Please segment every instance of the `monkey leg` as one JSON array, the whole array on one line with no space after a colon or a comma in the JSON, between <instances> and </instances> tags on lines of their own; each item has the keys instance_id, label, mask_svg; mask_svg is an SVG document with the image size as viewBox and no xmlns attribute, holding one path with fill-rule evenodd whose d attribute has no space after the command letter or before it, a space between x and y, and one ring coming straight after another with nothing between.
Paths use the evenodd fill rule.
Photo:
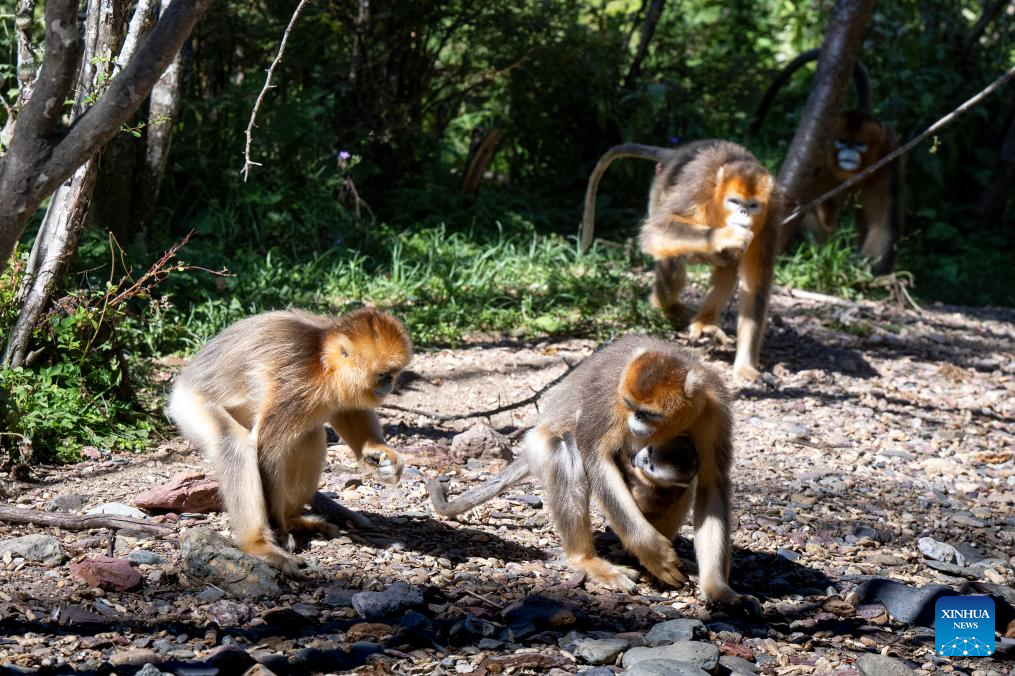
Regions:
<instances>
[{"instance_id":1,"label":"monkey leg","mask_svg":"<svg viewBox=\"0 0 1015 676\"><path fill-rule=\"evenodd\" d=\"M316 491L326 458L326 436L323 425L318 425L307 432L286 449L277 449L269 456L262 457L261 474L264 482L270 516L290 551L296 546L290 532L296 530L315 530L329 535L339 533L338 529L331 530L324 526L331 526L321 519L303 515L304 507Z\"/></svg>"},{"instance_id":2,"label":"monkey leg","mask_svg":"<svg viewBox=\"0 0 1015 676\"><path fill-rule=\"evenodd\" d=\"M169 413L185 435L206 454L220 483L220 489L230 521L235 541L243 551L265 560L288 575L298 575L300 560L290 555L277 545L269 525L268 512L258 464L256 445L250 430L240 424L221 407L210 403L200 394L183 385L178 385L170 398Z\"/></svg>"},{"instance_id":3,"label":"monkey leg","mask_svg":"<svg viewBox=\"0 0 1015 676\"><path fill-rule=\"evenodd\" d=\"M525 444L531 467L541 469L539 477L543 487L544 503L556 530L560 536L565 554L571 567L583 573L590 579L604 586L630 592L635 588L634 580L638 574L635 570L610 563L596 555L590 515L590 490L580 454L571 437L564 441L537 428L526 435Z\"/></svg>"},{"instance_id":4,"label":"monkey leg","mask_svg":"<svg viewBox=\"0 0 1015 676\"><path fill-rule=\"evenodd\" d=\"M889 274L894 266L894 247L898 235L892 221L892 204L891 183L888 172L883 172L883 176L879 176L874 180L864 184L859 195L861 206L857 211L859 215L857 223L862 238L861 254L872 260L872 271L877 275Z\"/></svg>"},{"instance_id":5,"label":"monkey leg","mask_svg":"<svg viewBox=\"0 0 1015 676\"><path fill-rule=\"evenodd\" d=\"M773 262L770 258L763 242L758 241L757 246L749 248L739 266L740 280L740 300L738 316L736 357L733 370L735 376L747 381L754 381L760 376L760 351L764 333L773 274Z\"/></svg>"},{"instance_id":6,"label":"monkey leg","mask_svg":"<svg viewBox=\"0 0 1015 676\"><path fill-rule=\"evenodd\" d=\"M737 264L727 266L719 266L713 267L711 278L711 287L702 304L701 308L689 327L689 335L692 340L696 340L703 335L710 335L725 343L728 339L718 324L720 314L728 301L736 282L737 272Z\"/></svg>"},{"instance_id":7,"label":"monkey leg","mask_svg":"<svg viewBox=\"0 0 1015 676\"><path fill-rule=\"evenodd\" d=\"M659 308L671 322L678 323L683 321L684 308L680 300L680 295L686 283L686 268L685 261L680 257L658 259L655 263L655 278L650 301L653 306Z\"/></svg>"},{"instance_id":8,"label":"monkey leg","mask_svg":"<svg viewBox=\"0 0 1015 676\"><path fill-rule=\"evenodd\" d=\"M658 531L672 542L678 534L680 528L685 522L691 507L696 486L695 480L672 505L656 518L650 520L652 524Z\"/></svg>"},{"instance_id":9,"label":"monkey leg","mask_svg":"<svg viewBox=\"0 0 1015 676\"><path fill-rule=\"evenodd\" d=\"M404 468L404 463L399 454L385 444L380 423L374 411L370 410L351 410L334 413L329 422L345 443L349 445L363 471L377 474L380 480L390 483L398 483Z\"/></svg>"}]
</instances>

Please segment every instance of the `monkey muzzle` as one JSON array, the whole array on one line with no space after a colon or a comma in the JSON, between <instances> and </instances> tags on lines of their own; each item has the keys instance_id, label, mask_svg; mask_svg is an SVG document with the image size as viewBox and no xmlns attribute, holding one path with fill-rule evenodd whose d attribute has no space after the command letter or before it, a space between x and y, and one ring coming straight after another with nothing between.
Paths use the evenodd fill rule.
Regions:
<instances>
[{"instance_id":1,"label":"monkey muzzle","mask_svg":"<svg viewBox=\"0 0 1015 676\"><path fill-rule=\"evenodd\" d=\"M690 457L692 461L687 468L680 468L679 471L687 476L678 476L675 472L675 468L670 468L665 472L655 465L653 454L655 450L653 446L649 445L641 448L632 460L632 464L642 472L658 483L671 487L688 488L697 468L696 458Z\"/></svg>"},{"instance_id":2,"label":"monkey muzzle","mask_svg":"<svg viewBox=\"0 0 1015 676\"><path fill-rule=\"evenodd\" d=\"M726 220L727 225L734 225L748 229L752 229L753 223L752 216L746 208L741 208L737 209L731 210Z\"/></svg>"},{"instance_id":3,"label":"monkey muzzle","mask_svg":"<svg viewBox=\"0 0 1015 676\"><path fill-rule=\"evenodd\" d=\"M837 163L839 168L844 171L856 171L860 166L862 162L862 156L857 150L851 147L840 148L837 154Z\"/></svg>"}]
</instances>

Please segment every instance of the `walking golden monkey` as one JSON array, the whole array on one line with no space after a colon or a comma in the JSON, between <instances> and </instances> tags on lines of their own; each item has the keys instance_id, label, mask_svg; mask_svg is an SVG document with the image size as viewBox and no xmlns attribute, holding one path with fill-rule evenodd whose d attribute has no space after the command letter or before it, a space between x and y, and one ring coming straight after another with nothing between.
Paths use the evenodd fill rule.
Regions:
<instances>
[{"instance_id":1,"label":"walking golden monkey","mask_svg":"<svg viewBox=\"0 0 1015 676\"><path fill-rule=\"evenodd\" d=\"M692 340L708 334L725 341L726 337L719 325L721 314L739 278L740 297L734 375L751 382L760 375L760 353L771 290L779 222L782 214L782 197L771 174L743 146L727 141L705 140L670 149L636 144L617 145L602 156L590 178L586 196L581 240L584 249L593 242L595 195L601 175L615 158L628 156L658 162L650 191L648 213L640 228L639 248L655 260L655 279L651 302L675 321L682 319L684 309L679 297L686 281L686 262L703 262L712 265L711 287L688 330Z\"/></svg>"},{"instance_id":2,"label":"walking golden monkey","mask_svg":"<svg viewBox=\"0 0 1015 676\"><path fill-rule=\"evenodd\" d=\"M367 457L378 462L374 468L387 481L398 482L404 465L398 454L387 446L375 410L412 357L412 345L403 325L391 315L372 309L362 309L334 319L294 310L264 313L241 321L222 331L198 352L175 381L167 411L184 435L207 456L218 479L234 537L242 550L264 559L288 574L296 575L301 560L291 554L295 544L290 532L310 529L332 534L338 530L319 518L303 515L304 506L316 491L326 458L325 422L329 422L363 466ZM288 551L279 546L271 528L276 528Z\"/></svg>"},{"instance_id":3,"label":"walking golden monkey","mask_svg":"<svg viewBox=\"0 0 1015 676\"><path fill-rule=\"evenodd\" d=\"M642 336L626 336L594 353L539 400L540 417L535 427L528 431L518 456L500 475L448 502L439 480L427 481L435 513L454 516L485 502L529 475L543 486L543 501L562 543L569 565L599 583L627 591L634 589L637 571L606 562L595 553L589 504L593 498L624 545L660 581L679 588L687 579L671 542L693 504L694 543L699 569L698 587L707 600L756 612L761 610L755 598L735 592L728 584L731 555L731 501L732 425L727 392L717 373L689 351L669 342ZM672 502L659 505L655 488L635 498L644 487L634 481L646 481L659 487L666 481L675 489ZM689 445L695 459L669 460L678 470L663 474L652 457L687 454ZM642 478L630 476L636 467ZM689 478L687 488L676 485Z\"/></svg>"}]
</instances>

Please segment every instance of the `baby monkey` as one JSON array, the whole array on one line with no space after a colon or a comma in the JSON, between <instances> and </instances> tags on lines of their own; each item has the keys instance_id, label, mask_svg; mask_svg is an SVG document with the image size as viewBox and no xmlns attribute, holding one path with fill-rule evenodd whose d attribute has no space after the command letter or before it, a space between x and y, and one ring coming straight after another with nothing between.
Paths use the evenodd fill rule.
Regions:
<instances>
[{"instance_id":1,"label":"baby monkey","mask_svg":"<svg viewBox=\"0 0 1015 676\"><path fill-rule=\"evenodd\" d=\"M315 530L334 535L338 530L319 518L303 515L304 506L316 491L326 458L325 422L329 422L363 465L367 456L377 464L367 466L388 481L398 482L403 466L400 456L386 445L375 410L412 357L412 344L402 324L391 315L372 309L362 309L334 319L294 310L264 313L241 321L222 331L198 352L175 381L167 411L184 435L208 457L217 478L238 547L295 576L301 561L290 553L295 545L291 531ZM271 528L277 529L287 549L280 547Z\"/></svg>"},{"instance_id":2,"label":"baby monkey","mask_svg":"<svg viewBox=\"0 0 1015 676\"><path fill-rule=\"evenodd\" d=\"M571 566L599 583L627 591L634 590L636 571L607 562L595 553L590 512L590 501L594 497L607 520L626 548L660 581L679 588L687 579L671 542L693 504L694 542L699 568L699 588L708 601L760 612L756 598L736 593L727 583L731 559L730 469L732 460L731 420L727 392L718 375L693 353L670 342L642 336L627 336L597 351L540 398L540 420L526 435L516 459L499 475L448 503L439 480L427 481L435 513L447 516L458 515L492 498L527 476L541 482L544 502Z\"/></svg>"}]
</instances>

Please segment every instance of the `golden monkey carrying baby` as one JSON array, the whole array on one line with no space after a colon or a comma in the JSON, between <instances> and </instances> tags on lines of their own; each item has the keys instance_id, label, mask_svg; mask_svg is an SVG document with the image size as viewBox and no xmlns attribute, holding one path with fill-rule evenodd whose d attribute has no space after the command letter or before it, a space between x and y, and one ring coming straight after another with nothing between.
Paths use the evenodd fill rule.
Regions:
<instances>
[{"instance_id":1,"label":"golden monkey carrying baby","mask_svg":"<svg viewBox=\"0 0 1015 676\"><path fill-rule=\"evenodd\" d=\"M694 542L699 569L699 588L707 600L756 612L760 609L755 598L735 592L728 584L731 555L730 467L732 460L731 420L727 392L716 372L690 352L666 341L640 336L626 336L593 354L541 398L539 422L525 436L522 450L502 474L448 503L439 480L427 482L435 513L454 516L479 505L529 475L542 483L544 504L561 539L569 564L597 582L628 591L633 590L636 571L609 563L595 554L589 502L593 497L623 544L657 579L679 588L686 580L672 542L693 503Z\"/></svg>"},{"instance_id":2,"label":"golden monkey carrying baby","mask_svg":"<svg viewBox=\"0 0 1015 676\"><path fill-rule=\"evenodd\" d=\"M185 436L208 457L218 479L234 537L241 549L269 562L288 574L296 574L301 560L291 554L294 544L291 531L314 529L332 535L337 529L319 518L303 515L304 506L316 491L326 458L325 422L329 422L363 465L364 455L379 461L375 469L388 481L398 482L404 465L396 452L386 446L375 410L412 357L412 345L403 325L389 314L365 308L334 319L297 311L269 312L245 319L222 331L197 353L176 379L167 412ZM280 548L271 527L275 527L287 549Z\"/></svg>"}]
</instances>

